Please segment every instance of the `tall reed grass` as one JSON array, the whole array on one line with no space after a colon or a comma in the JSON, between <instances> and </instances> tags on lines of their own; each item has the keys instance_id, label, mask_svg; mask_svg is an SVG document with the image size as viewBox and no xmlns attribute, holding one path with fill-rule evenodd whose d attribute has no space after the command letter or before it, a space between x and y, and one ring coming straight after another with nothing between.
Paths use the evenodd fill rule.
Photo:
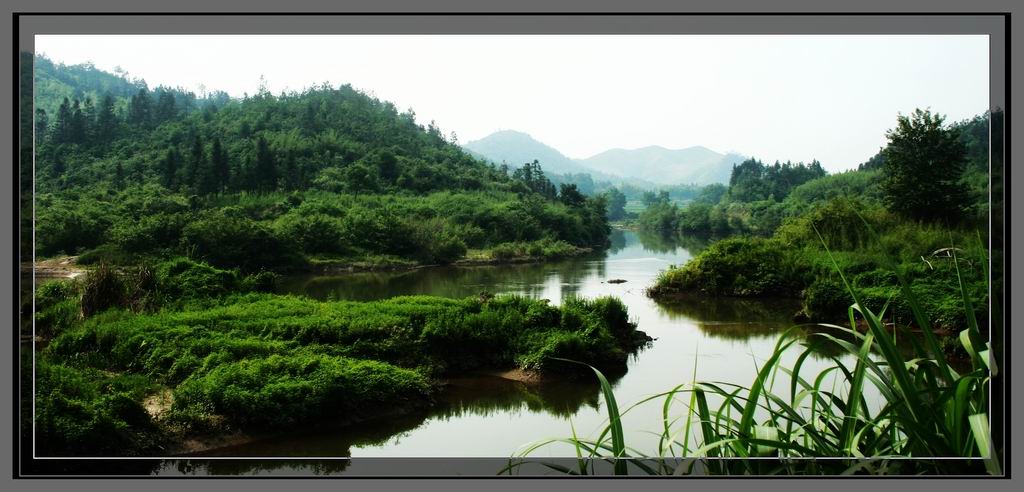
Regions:
<instances>
[{"instance_id":1,"label":"tall reed grass","mask_svg":"<svg viewBox=\"0 0 1024 492\"><path fill-rule=\"evenodd\" d=\"M557 472L575 474L607 473L609 464L614 474L681 474L698 472L710 474L901 473L977 473L983 468L990 474L1001 474L1000 459L993 445L989 423L989 384L998 371L989 344L984 340L960 268L959 248L950 250L961 292L966 327L957 339L970 359L968 367L952 368L903 271L893 261L891 265L913 313L913 324L921 336L912 335L908 326L883 323L888 304L876 313L862 305L860 293L849 283L825 244L825 249L852 300L847 313L850 326L818 325L837 330L845 336L822 333L808 335L798 326L783 334L749 385L703 381L691 380L620 411L610 387L598 370L609 422L597 438L573 437L540 441L524 446L501 472L515 474L526 464L538 464L528 457L542 447L567 442L576 452L577 466L538 462ZM621 417L640 404L661 401L663 421L657 450L643 452L626 447ZM852 360L853 367L833 355L831 365L818 374L806 375L802 367L819 341L837 344ZM782 365L783 355L803 341L804 348L790 367ZM868 403L865 392L877 392L880 401ZM939 460L947 457L970 458L974 460ZM909 349L897 346L897 339L909 344ZM972 249L984 255L983 245ZM682 416L673 412L683 406Z\"/></svg>"}]
</instances>

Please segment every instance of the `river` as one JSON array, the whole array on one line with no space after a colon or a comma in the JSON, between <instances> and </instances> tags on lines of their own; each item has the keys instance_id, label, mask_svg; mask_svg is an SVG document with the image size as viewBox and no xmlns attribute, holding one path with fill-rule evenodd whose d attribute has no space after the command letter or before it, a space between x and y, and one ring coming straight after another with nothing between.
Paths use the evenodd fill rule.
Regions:
<instances>
[{"instance_id":1,"label":"river","mask_svg":"<svg viewBox=\"0 0 1024 492\"><path fill-rule=\"evenodd\" d=\"M703 245L699 240L682 244L617 230L612 233L610 249L587 257L550 263L491 266L431 268L399 272L290 277L283 280L281 290L321 299L372 300L402 295L423 294L456 297L476 295L483 291L522 294L558 303L564 296L617 296L627 305L631 317L654 341L630 360L627 373L611 381L620 409L694 379L750 385L758 368L771 353L780 334L793 324L792 317L799 306L794 300L759 301L724 299L655 302L643 293L662 269L687 262ZM438 404L425 413L400 416L345 429L322 425L283 437L217 450L223 456L373 457L509 457L526 445L543 439L569 437L574 430L581 437L596 438L608 419L596 383L570 382L531 385L489 376L456 378L437 398ZM656 455L662 423L662 397L627 411L623 418L626 445L647 455ZM823 356L809 358L801 374L810 379L832 362ZM574 450L566 444L538 448L531 456L574 456ZM685 413L683 397L671 413L675 416ZM798 354L791 352L784 362L792 364ZM623 283L607 282L619 278Z\"/></svg>"}]
</instances>

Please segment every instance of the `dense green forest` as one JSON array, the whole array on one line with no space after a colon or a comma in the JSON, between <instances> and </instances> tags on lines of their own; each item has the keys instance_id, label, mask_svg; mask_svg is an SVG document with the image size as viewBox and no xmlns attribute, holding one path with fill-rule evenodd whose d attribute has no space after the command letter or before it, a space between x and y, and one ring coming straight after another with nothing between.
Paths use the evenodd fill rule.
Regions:
<instances>
[{"instance_id":1,"label":"dense green forest","mask_svg":"<svg viewBox=\"0 0 1024 492\"><path fill-rule=\"evenodd\" d=\"M556 187L535 161L513 171L474 159L445 137L436 126L420 127L411 109L405 112L347 86L323 86L275 96L264 90L239 100L218 93L202 96L164 86L151 90L145 84L84 67L57 66L42 57L36 67L36 129L37 255L81 254L85 262L104 260L122 263L187 254L224 267L281 268L306 266L315 260L447 263L463 258L469 249L485 250L507 244L552 241L581 248L603 247L608 231L604 196L586 197L572 183Z\"/></svg>"},{"instance_id":2,"label":"dense green forest","mask_svg":"<svg viewBox=\"0 0 1024 492\"><path fill-rule=\"evenodd\" d=\"M713 235L730 238L717 241L686 265L666 271L649 293L656 297L693 293L730 296L785 296L802 298L805 306L799 317L817 321L845 320L849 299L832 259L862 292L862 302L878 312L886 305L893 319L911 320L911 307L901 293L892 264L909 277L924 303L923 308L934 324L952 334L965 327L956 270L951 267L954 252L969 257L970 267L961 272L975 299L985 299L987 286L983 266L987 259L989 160L988 152L989 114L946 126L941 116L920 110L898 118L886 147L856 170L828 175L818 163L765 165L752 159L734 167L728 187L707 187L702 197L681 208L672 204L663 193L638 217L642 228L664 234Z\"/></svg>"}]
</instances>

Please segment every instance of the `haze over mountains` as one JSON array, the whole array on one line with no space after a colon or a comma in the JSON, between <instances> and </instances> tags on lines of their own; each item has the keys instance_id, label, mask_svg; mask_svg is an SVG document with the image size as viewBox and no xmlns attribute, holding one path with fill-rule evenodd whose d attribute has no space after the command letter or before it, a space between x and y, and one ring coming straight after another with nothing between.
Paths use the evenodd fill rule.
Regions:
<instances>
[{"instance_id":1,"label":"haze over mountains","mask_svg":"<svg viewBox=\"0 0 1024 492\"><path fill-rule=\"evenodd\" d=\"M638 149L611 149L586 159L570 159L555 149L522 132L503 130L478 140L466 143L463 147L472 153L498 163L505 162L514 168L537 159L546 171L560 174L589 173L596 180L652 183L659 185L728 183L733 164L740 163L745 157L734 153L722 154L701 146L678 149L669 149L658 146L650 146Z\"/></svg>"}]
</instances>

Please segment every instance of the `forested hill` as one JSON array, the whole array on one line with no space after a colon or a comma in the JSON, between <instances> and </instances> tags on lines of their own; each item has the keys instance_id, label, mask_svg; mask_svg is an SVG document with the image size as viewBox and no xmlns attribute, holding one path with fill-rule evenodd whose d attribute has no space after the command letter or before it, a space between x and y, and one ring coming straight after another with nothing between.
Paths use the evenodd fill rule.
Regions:
<instances>
[{"instance_id":1,"label":"forested hill","mask_svg":"<svg viewBox=\"0 0 1024 492\"><path fill-rule=\"evenodd\" d=\"M37 78L48 82L37 86L37 135L41 135L37 171L43 190L87 185L100 181L159 182L169 189L203 192L308 188L314 184L337 191L368 192L407 190L418 192L446 189L479 189L490 186L511 187L508 178L449 143L435 126L424 129L416 123L412 112L399 112L393 104L372 98L346 85L338 88L320 87L303 92L273 96L264 90L243 100L219 98L197 99L193 94L161 87L151 91L142 84L129 95L123 95L124 87L102 79L96 72L79 67L60 69L48 63L38 65ZM44 111L57 98L62 99L53 114ZM100 94L93 89L106 86L117 90ZM68 92L84 97L63 99ZM64 72L87 75L70 78ZM64 84L50 84L54 80L64 80Z\"/></svg>"},{"instance_id":2,"label":"forested hill","mask_svg":"<svg viewBox=\"0 0 1024 492\"><path fill-rule=\"evenodd\" d=\"M257 94L234 100L221 93L199 97L185 90L149 86L87 66L66 67L41 58L36 64L36 189L48 210L40 210L36 231L41 255L74 254L100 247L110 250L171 254L194 248L197 237L187 237L184 225L221 213L224 222L251 221L260 236L277 236L291 249L311 255L351 255L387 254L406 258L437 242L452 242L445 255L429 255L419 261L451 261L471 248L489 248L505 242L551 240L586 246L604 243L607 230L603 200L584 198L572 185L559 190L535 166L512 172L474 158L444 136L435 125L419 126L412 110L402 111L347 85L318 87L274 96L262 87ZM150 225L160 244L142 247L124 238L128 225L118 225L120 218L140 224L158 220L166 222ZM370 230L384 229L405 236L392 241ZM415 229L429 223L432 231L420 231L419 243L411 244ZM317 226L288 224L291 219L320 222ZM402 195L404 206L384 206L376 202L393 202ZM456 210L473 209L474 216L453 216ZM322 236L314 241L299 232L311 230ZM109 203L104 212L89 209L98 203ZM152 205L182 200L188 206ZM503 225L508 227L495 233L489 229Z\"/></svg>"}]
</instances>

